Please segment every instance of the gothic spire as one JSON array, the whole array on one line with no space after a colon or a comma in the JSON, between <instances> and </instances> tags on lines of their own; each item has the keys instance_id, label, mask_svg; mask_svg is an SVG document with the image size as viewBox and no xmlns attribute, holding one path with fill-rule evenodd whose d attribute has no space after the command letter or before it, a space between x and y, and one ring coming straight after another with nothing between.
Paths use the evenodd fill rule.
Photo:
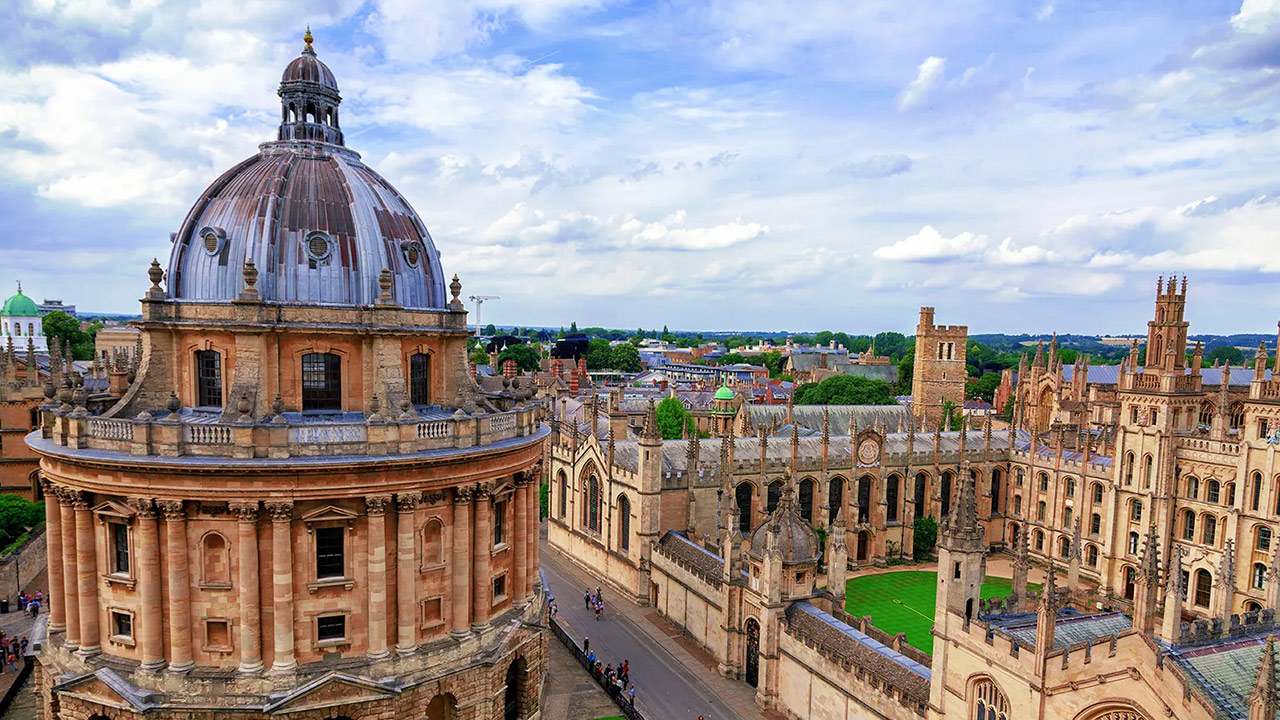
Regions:
<instances>
[{"instance_id":1,"label":"gothic spire","mask_svg":"<svg viewBox=\"0 0 1280 720\"><path fill-rule=\"evenodd\" d=\"M1275 635L1268 635L1260 661L1255 682L1248 699L1251 708L1250 719L1275 720L1280 713L1280 693L1277 689L1278 674L1275 652Z\"/></svg>"},{"instance_id":2,"label":"gothic spire","mask_svg":"<svg viewBox=\"0 0 1280 720\"><path fill-rule=\"evenodd\" d=\"M662 439L657 420L654 401L650 398L647 406L641 438L643 440L654 442L658 442Z\"/></svg>"}]
</instances>

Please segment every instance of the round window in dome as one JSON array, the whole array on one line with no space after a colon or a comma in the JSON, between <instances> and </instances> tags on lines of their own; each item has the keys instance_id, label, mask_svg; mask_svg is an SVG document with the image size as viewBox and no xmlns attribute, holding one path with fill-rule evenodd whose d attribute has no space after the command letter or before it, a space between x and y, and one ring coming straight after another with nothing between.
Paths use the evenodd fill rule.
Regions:
<instances>
[{"instance_id":1,"label":"round window in dome","mask_svg":"<svg viewBox=\"0 0 1280 720\"><path fill-rule=\"evenodd\" d=\"M417 268L421 258L421 248L419 244L415 242L404 245L404 252L406 260L410 267Z\"/></svg>"},{"instance_id":2,"label":"round window in dome","mask_svg":"<svg viewBox=\"0 0 1280 720\"><path fill-rule=\"evenodd\" d=\"M331 252L332 243L330 237L324 232L317 231L309 234L306 240L306 249L309 256L315 260L322 260L328 258Z\"/></svg>"},{"instance_id":3,"label":"round window in dome","mask_svg":"<svg viewBox=\"0 0 1280 720\"><path fill-rule=\"evenodd\" d=\"M207 226L201 229L198 235L201 244L206 252L210 255L214 255L221 251L225 240L225 232L220 228Z\"/></svg>"}]
</instances>

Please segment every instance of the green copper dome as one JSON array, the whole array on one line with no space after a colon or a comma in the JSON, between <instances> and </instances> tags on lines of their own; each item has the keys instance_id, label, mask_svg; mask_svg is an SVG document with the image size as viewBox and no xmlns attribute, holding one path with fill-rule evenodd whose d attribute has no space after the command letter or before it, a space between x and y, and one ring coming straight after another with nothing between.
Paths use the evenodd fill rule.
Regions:
<instances>
[{"instance_id":1,"label":"green copper dome","mask_svg":"<svg viewBox=\"0 0 1280 720\"><path fill-rule=\"evenodd\" d=\"M22 293L20 289L18 293L5 301L2 309L0 309L0 315L5 316L32 317L39 317L39 309L36 303Z\"/></svg>"},{"instance_id":2,"label":"green copper dome","mask_svg":"<svg viewBox=\"0 0 1280 720\"><path fill-rule=\"evenodd\" d=\"M715 392L714 399L717 400L734 400L734 393L727 385L721 387Z\"/></svg>"}]
</instances>

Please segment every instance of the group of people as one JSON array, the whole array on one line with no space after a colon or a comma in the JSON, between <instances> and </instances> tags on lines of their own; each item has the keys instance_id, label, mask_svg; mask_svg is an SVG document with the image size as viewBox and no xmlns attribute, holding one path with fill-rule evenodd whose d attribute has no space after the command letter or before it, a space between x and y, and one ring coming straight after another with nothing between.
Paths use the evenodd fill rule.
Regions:
<instances>
[{"instance_id":1,"label":"group of people","mask_svg":"<svg viewBox=\"0 0 1280 720\"><path fill-rule=\"evenodd\" d=\"M597 658L595 652L591 650L589 637L583 637L583 651L586 655L589 669L595 679L610 690L612 694L623 694L633 707L635 703L635 686L629 682L629 660L625 660L615 667L611 664L603 665Z\"/></svg>"},{"instance_id":2,"label":"group of people","mask_svg":"<svg viewBox=\"0 0 1280 720\"><path fill-rule=\"evenodd\" d=\"M30 640L25 636L17 637L9 636L0 630L0 655L3 659L3 663L0 663L0 673L3 673L6 665L11 671L18 671L17 662L20 657L26 663L26 650Z\"/></svg>"},{"instance_id":3,"label":"group of people","mask_svg":"<svg viewBox=\"0 0 1280 720\"><path fill-rule=\"evenodd\" d=\"M19 606L33 617L37 616L45 598L43 591L37 590L34 595L30 595L24 591L19 593Z\"/></svg>"},{"instance_id":4,"label":"group of people","mask_svg":"<svg viewBox=\"0 0 1280 720\"><path fill-rule=\"evenodd\" d=\"M594 594L588 589L584 591L584 602L586 609L594 611L595 619L599 622L604 612L604 604L601 586L598 586Z\"/></svg>"}]
</instances>

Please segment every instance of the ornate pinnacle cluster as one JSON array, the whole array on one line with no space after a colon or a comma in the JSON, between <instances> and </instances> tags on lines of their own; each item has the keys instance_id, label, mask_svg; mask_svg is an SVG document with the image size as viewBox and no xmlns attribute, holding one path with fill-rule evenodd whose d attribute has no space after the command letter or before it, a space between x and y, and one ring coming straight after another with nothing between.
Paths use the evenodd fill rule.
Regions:
<instances>
[{"instance_id":1,"label":"ornate pinnacle cluster","mask_svg":"<svg viewBox=\"0 0 1280 720\"><path fill-rule=\"evenodd\" d=\"M1275 652L1275 635L1269 635L1266 640L1257 673L1257 677L1253 689L1248 698L1250 707L1261 710L1260 717L1266 720L1275 720L1280 712L1280 693L1276 687L1278 676ZM1255 717L1251 712L1250 717Z\"/></svg>"},{"instance_id":2,"label":"ornate pinnacle cluster","mask_svg":"<svg viewBox=\"0 0 1280 720\"><path fill-rule=\"evenodd\" d=\"M641 435L641 440L656 441L660 441L662 436L658 426L654 401L650 398L647 406L643 429Z\"/></svg>"},{"instance_id":3,"label":"ornate pinnacle cluster","mask_svg":"<svg viewBox=\"0 0 1280 720\"><path fill-rule=\"evenodd\" d=\"M1142 552L1138 574L1138 578L1149 584L1155 584L1159 582L1159 568L1158 553L1159 549L1158 536L1153 526L1148 531Z\"/></svg>"}]
</instances>

